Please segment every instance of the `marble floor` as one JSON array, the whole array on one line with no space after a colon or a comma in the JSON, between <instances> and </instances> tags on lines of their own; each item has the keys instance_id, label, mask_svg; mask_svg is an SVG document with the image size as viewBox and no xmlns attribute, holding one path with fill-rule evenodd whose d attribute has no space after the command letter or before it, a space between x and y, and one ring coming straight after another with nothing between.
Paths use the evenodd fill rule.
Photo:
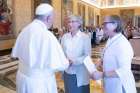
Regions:
<instances>
[{"instance_id":1,"label":"marble floor","mask_svg":"<svg viewBox=\"0 0 140 93\"><path fill-rule=\"evenodd\" d=\"M8 88L1 85L0 86L0 93L17 93L15 91Z\"/></svg>"},{"instance_id":2,"label":"marble floor","mask_svg":"<svg viewBox=\"0 0 140 93\"><path fill-rule=\"evenodd\" d=\"M11 73L10 73L3 77L0 75L0 93L16 93L15 88L16 88L15 81L16 75L16 71L15 71ZM90 93L104 93L103 90L102 81L97 81L91 80L90 83L90 90L91 88L90 92L91 91ZM92 54L93 62L96 62L100 57L100 53L102 49L104 46L104 44L102 44L92 49ZM58 86L58 89L59 93L64 93L64 90L63 92L64 88L63 81L61 78L61 77L60 73L56 73L57 82ZM140 86L140 82L139 82L137 86ZM140 93L139 91L138 93Z\"/></svg>"}]
</instances>

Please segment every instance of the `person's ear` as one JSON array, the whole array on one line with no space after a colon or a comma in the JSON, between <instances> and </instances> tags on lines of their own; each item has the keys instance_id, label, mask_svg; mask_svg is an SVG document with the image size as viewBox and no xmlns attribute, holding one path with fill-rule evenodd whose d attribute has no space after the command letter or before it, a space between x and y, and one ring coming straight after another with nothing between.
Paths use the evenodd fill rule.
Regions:
<instances>
[{"instance_id":1,"label":"person's ear","mask_svg":"<svg viewBox=\"0 0 140 93\"><path fill-rule=\"evenodd\" d=\"M109 27L108 28L112 29L110 30L115 30L117 27L117 23L115 23L108 25Z\"/></svg>"},{"instance_id":2,"label":"person's ear","mask_svg":"<svg viewBox=\"0 0 140 93\"><path fill-rule=\"evenodd\" d=\"M79 29L81 26L80 22L79 24L78 22L79 26L78 25Z\"/></svg>"},{"instance_id":3,"label":"person's ear","mask_svg":"<svg viewBox=\"0 0 140 93\"><path fill-rule=\"evenodd\" d=\"M46 18L47 24L49 22L50 18L50 16L46 16Z\"/></svg>"},{"instance_id":4,"label":"person's ear","mask_svg":"<svg viewBox=\"0 0 140 93\"><path fill-rule=\"evenodd\" d=\"M116 23L114 23L115 28L119 27L118 26L118 24Z\"/></svg>"},{"instance_id":5,"label":"person's ear","mask_svg":"<svg viewBox=\"0 0 140 93\"><path fill-rule=\"evenodd\" d=\"M114 23L114 31L117 29L118 25L117 23Z\"/></svg>"}]
</instances>

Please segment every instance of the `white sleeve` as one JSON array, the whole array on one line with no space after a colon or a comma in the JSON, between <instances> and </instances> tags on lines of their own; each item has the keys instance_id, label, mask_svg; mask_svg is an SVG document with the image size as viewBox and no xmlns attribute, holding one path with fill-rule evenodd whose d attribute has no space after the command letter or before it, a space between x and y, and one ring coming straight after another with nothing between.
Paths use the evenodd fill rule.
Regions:
<instances>
[{"instance_id":1,"label":"white sleeve","mask_svg":"<svg viewBox=\"0 0 140 93\"><path fill-rule=\"evenodd\" d=\"M69 64L68 60L67 60L66 56L65 56L61 46L56 38L52 35L51 35L50 39L51 37L49 45L50 48L49 50L50 54L49 52L49 58L47 59L51 59L49 61L51 69L55 71L62 71L68 68Z\"/></svg>"},{"instance_id":2,"label":"white sleeve","mask_svg":"<svg viewBox=\"0 0 140 93\"><path fill-rule=\"evenodd\" d=\"M91 56L87 56L84 60L84 64L90 74L91 74L96 71L97 71L95 64L93 63L91 58L89 57Z\"/></svg>"}]
</instances>

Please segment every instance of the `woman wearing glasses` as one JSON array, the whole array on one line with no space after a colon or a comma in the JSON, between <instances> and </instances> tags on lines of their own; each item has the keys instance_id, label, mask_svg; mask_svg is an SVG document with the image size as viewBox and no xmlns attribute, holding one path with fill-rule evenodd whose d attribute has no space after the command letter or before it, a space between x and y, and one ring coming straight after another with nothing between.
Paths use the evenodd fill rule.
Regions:
<instances>
[{"instance_id":1,"label":"woman wearing glasses","mask_svg":"<svg viewBox=\"0 0 140 93\"><path fill-rule=\"evenodd\" d=\"M103 65L104 81L104 85L105 93L136 93L136 90L135 83L133 75L131 71L131 64L133 56L134 55L133 50L129 42L124 36L122 33L122 26L121 21L119 17L115 15L111 15L113 16L109 16L105 17L104 21L103 26L104 33L108 36L109 36L109 38L106 45L103 53L103 57L102 59Z\"/></svg>"}]
</instances>

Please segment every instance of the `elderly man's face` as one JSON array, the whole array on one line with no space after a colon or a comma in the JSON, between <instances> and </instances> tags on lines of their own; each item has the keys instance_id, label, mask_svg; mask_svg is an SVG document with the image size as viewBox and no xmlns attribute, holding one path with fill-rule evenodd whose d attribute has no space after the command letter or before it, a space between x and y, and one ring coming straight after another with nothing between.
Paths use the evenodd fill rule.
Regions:
<instances>
[{"instance_id":1,"label":"elderly man's face","mask_svg":"<svg viewBox=\"0 0 140 93\"><path fill-rule=\"evenodd\" d=\"M69 31L72 32L78 30L80 25L79 21L75 19L69 19L68 24Z\"/></svg>"},{"instance_id":2,"label":"elderly man's face","mask_svg":"<svg viewBox=\"0 0 140 93\"><path fill-rule=\"evenodd\" d=\"M105 35L110 36L114 33L114 31L116 28L116 26L112 20L110 20L110 17L105 17L103 24L102 24Z\"/></svg>"}]
</instances>

